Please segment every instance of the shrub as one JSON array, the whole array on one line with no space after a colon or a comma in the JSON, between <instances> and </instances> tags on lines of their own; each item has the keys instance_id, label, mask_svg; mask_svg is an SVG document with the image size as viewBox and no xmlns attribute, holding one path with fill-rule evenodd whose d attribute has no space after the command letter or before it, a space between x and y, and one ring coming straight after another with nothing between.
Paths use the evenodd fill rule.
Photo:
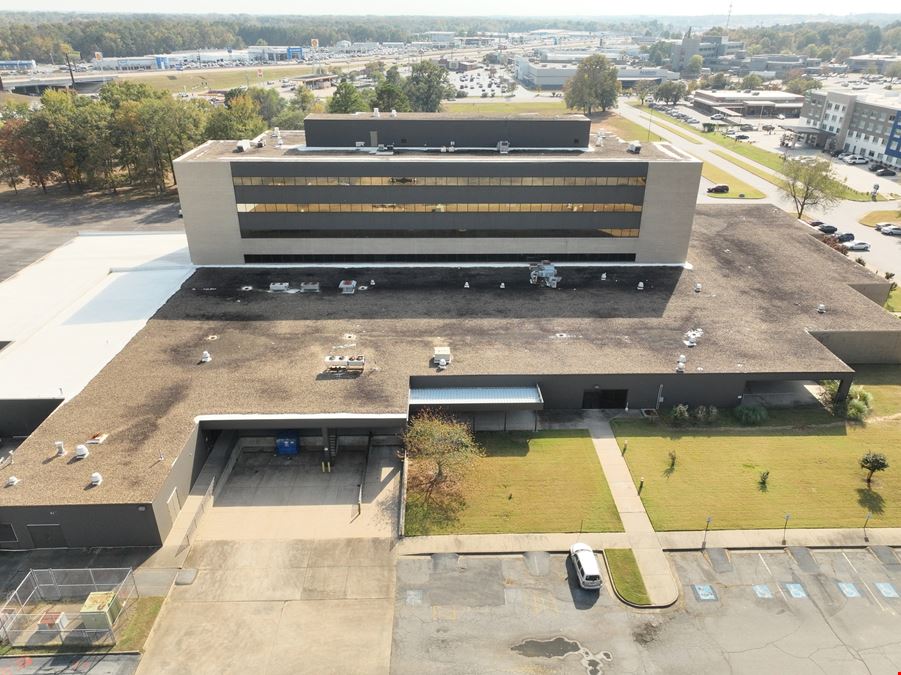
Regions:
<instances>
[{"instance_id":1,"label":"shrub","mask_svg":"<svg viewBox=\"0 0 901 675\"><path fill-rule=\"evenodd\" d=\"M708 415L709 415L708 410L706 406L701 405L696 407L692 415L693 420L698 424L706 424L709 418Z\"/></svg>"},{"instance_id":2,"label":"shrub","mask_svg":"<svg viewBox=\"0 0 901 675\"><path fill-rule=\"evenodd\" d=\"M859 400L853 400L848 402L845 411L845 415L849 420L862 421L866 418L869 413L869 409L863 401Z\"/></svg>"},{"instance_id":3,"label":"shrub","mask_svg":"<svg viewBox=\"0 0 901 675\"><path fill-rule=\"evenodd\" d=\"M895 277L895 273L893 272L885 272L884 275L885 279L890 281Z\"/></svg>"},{"instance_id":4,"label":"shrub","mask_svg":"<svg viewBox=\"0 0 901 675\"><path fill-rule=\"evenodd\" d=\"M866 260L862 257L857 257L855 260L856 263L864 267L866 267Z\"/></svg>"},{"instance_id":5,"label":"shrub","mask_svg":"<svg viewBox=\"0 0 901 675\"><path fill-rule=\"evenodd\" d=\"M771 473L767 470L760 472L759 477L758 484L762 487L766 487L768 483L768 479L770 474Z\"/></svg>"},{"instance_id":6,"label":"shrub","mask_svg":"<svg viewBox=\"0 0 901 675\"><path fill-rule=\"evenodd\" d=\"M677 459L677 455L675 451L670 451L668 455L670 463L669 464L670 469L674 469L676 465Z\"/></svg>"},{"instance_id":7,"label":"shrub","mask_svg":"<svg viewBox=\"0 0 901 675\"><path fill-rule=\"evenodd\" d=\"M768 415L766 409L762 406L755 404L745 406L743 405L734 409L734 415L736 419L741 425L748 426L754 426L762 424L768 419Z\"/></svg>"},{"instance_id":8,"label":"shrub","mask_svg":"<svg viewBox=\"0 0 901 675\"><path fill-rule=\"evenodd\" d=\"M689 407L685 404L679 404L674 406L671 413L671 419L673 424L677 426L682 426L688 423L690 420Z\"/></svg>"}]
</instances>

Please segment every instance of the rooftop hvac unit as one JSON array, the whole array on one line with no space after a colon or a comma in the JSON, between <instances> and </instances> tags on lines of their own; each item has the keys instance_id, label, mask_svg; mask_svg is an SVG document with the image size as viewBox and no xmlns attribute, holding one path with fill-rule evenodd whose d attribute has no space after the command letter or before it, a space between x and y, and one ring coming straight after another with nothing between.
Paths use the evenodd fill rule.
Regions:
<instances>
[{"instance_id":1,"label":"rooftop hvac unit","mask_svg":"<svg viewBox=\"0 0 901 675\"><path fill-rule=\"evenodd\" d=\"M76 446L75 453L75 457L78 459L85 459L91 454L86 445L80 444Z\"/></svg>"},{"instance_id":2,"label":"rooftop hvac unit","mask_svg":"<svg viewBox=\"0 0 901 675\"><path fill-rule=\"evenodd\" d=\"M97 487L103 482L103 478L100 472L93 472L91 475L91 485Z\"/></svg>"},{"instance_id":3,"label":"rooftop hvac unit","mask_svg":"<svg viewBox=\"0 0 901 675\"><path fill-rule=\"evenodd\" d=\"M439 346L434 348L433 362L440 367L442 363L446 366L452 362L452 358L451 351L449 346Z\"/></svg>"},{"instance_id":4,"label":"rooftop hvac unit","mask_svg":"<svg viewBox=\"0 0 901 675\"><path fill-rule=\"evenodd\" d=\"M207 363L211 362L212 358L211 354L208 351L204 350L201 355L200 362L203 363Z\"/></svg>"},{"instance_id":5,"label":"rooftop hvac unit","mask_svg":"<svg viewBox=\"0 0 901 675\"><path fill-rule=\"evenodd\" d=\"M288 290L289 286L289 282L271 282L269 286L269 290L275 292L283 292Z\"/></svg>"},{"instance_id":6,"label":"rooftop hvac unit","mask_svg":"<svg viewBox=\"0 0 901 675\"><path fill-rule=\"evenodd\" d=\"M638 282L637 286L637 290L639 291L643 291L645 287L644 284L644 282Z\"/></svg>"},{"instance_id":7,"label":"rooftop hvac unit","mask_svg":"<svg viewBox=\"0 0 901 675\"><path fill-rule=\"evenodd\" d=\"M556 267L548 260L544 260L539 263L530 265L530 281L531 285L543 286L549 288L555 289L562 278L557 273Z\"/></svg>"},{"instance_id":8,"label":"rooftop hvac unit","mask_svg":"<svg viewBox=\"0 0 901 675\"><path fill-rule=\"evenodd\" d=\"M685 370L685 364L680 362L676 364L676 371L682 374Z\"/></svg>"},{"instance_id":9,"label":"rooftop hvac unit","mask_svg":"<svg viewBox=\"0 0 901 675\"><path fill-rule=\"evenodd\" d=\"M391 109L391 117L395 118L397 117L397 113L396 109Z\"/></svg>"},{"instance_id":10,"label":"rooftop hvac unit","mask_svg":"<svg viewBox=\"0 0 901 675\"><path fill-rule=\"evenodd\" d=\"M236 143L235 152L246 152L251 148L251 144L250 140L241 140Z\"/></svg>"},{"instance_id":11,"label":"rooftop hvac unit","mask_svg":"<svg viewBox=\"0 0 901 675\"><path fill-rule=\"evenodd\" d=\"M636 140L629 143L627 148L627 152L634 154L640 154L642 147L641 142Z\"/></svg>"},{"instance_id":12,"label":"rooftop hvac unit","mask_svg":"<svg viewBox=\"0 0 901 675\"><path fill-rule=\"evenodd\" d=\"M372 117L375 118L380 118L380 113L379 108L376 107L372 109Z\"/></svg>"},{"instance_id":13,"label":"rooftop hvac unit","mask_svg":"<svg viewBox=\"0 0 901 675\"><path fill-rule=\"evenodd\" d=\"M500 154L508 154L510 149L510 141L499 141L497 145L497 149Z\"/></svg>"},{"instance_id":14,"label":"rooftop hvac unit","mask_svg":"<svg viewBox=\"0 0 901 675\"><path fill-rule=\"evenodd\" d=\"M263 148L267 145L266 144L265 138L260 138L260 139L256 141L253 145L257 148Z\"/></svg>"},{"instance_id":15,"label":"rooftop hvac unit","mask_svg":"<svg viewBox=\"0 0 901 675\"><path fill-rule=\"evenodd\" d=\"M320 282L316 281L314 282L301 282L300 287L300 293L320 292Z\"/></svg>"},{"instance_id":16,"label":"rooftop hvac unit","mask_svg":"<svg viewBox=\"0 0 901 675\"><path fill-rule=\"evenodd\" d=\"M699 293L701 292L702 288L702 284L700 283L696 283L694 286L694 292Z\"/></svg>"},{"instance_id":17,"label":"rooftop hvac unit","mask_svg":"<svg viewBox=\"0 0 901 675\"><path fill-rule=\"evenodd\" d=\"M55 444L56 452L57 456L63 457L67 454L65 447L64 442L60 441L56 441Z\"/></svg>"},{"instance_id":18,"label":"rooftop hvac unit","mask_svg":"<svg viewBox=\"0 0 901 675\"><path fill-rule=\"evenodd\" d=\"M274 127L270 135L272 138L276 138L280 136L280 131L279 127Z\"/></svg>"},{"instance_id":19,"label":"rooftop hvac unit","mask_svg":"<svg viewBox=\"0 0 901 675\"><path fill-rule=\"evenodd\" d=\"M6 482L7 487L11 487L16 485L20 483L21 479L13 475L8 478Z\"/></svg>"},{"instance_id":20,"label":"rooftop hvac unit","mask_svg":"<svg viewBox=\"0 0 901 675\"><path fill-rule=\"evenodd\" d=\"M356 280L343 280L339 282L338 287L342 294L354 294L357 286Z\"/></svg>"},{"instance_id":21,"label":"rooftop hvac unit","mask_svg":"<svg viewBox=\"0 0 901 675\"><path fill-rule=\"evenodd\" d=\"M826 312L826 308L825 304L820 303L817 307L817 312L821 314L825 314Z\"/></svg>"}]
</instances>

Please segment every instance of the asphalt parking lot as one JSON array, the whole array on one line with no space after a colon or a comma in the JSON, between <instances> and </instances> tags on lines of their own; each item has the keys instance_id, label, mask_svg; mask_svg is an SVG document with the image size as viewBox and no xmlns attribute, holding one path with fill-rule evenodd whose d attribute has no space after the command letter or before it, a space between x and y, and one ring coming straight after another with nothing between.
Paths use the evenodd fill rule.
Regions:
<instances>
[{"instance_id":1,"label":"asphalt parking lot","mask_svg":"<svg viewBox=\"0 0 901 675\"><path fill-rule=\"evenodd\" d=\"M554 673L858 673L897 672L901 657L901 599L893 596L901 589L901 565L893 552L888 566L868 550L822 551L794 549L781 551L726 553L721 551L676 553L670 557L683 585L683 599L673 608L657 611L633 611L614 600L607 588L592 596L573 585L566 556L541 553L504 556L439 556L402 558L398 561L392 663L393 673L418 673L427 659L431 673L529 672Z\"/></svg>"}]
</instances>

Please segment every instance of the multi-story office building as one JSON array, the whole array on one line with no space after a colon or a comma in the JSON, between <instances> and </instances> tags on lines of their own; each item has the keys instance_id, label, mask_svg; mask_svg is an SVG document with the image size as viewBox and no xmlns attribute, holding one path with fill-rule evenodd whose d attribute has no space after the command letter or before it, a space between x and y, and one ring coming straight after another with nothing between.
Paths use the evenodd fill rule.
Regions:
<instances>
[{"instance_id":1,"label":"multi-story office building","mask_svg":"<svg viewBox=\"0 0 901 675\"><path fill-rule=\"evenodd\" d=\"M673 70L682 71L688 66L693 56L698 55L702 57L704 66L717 70L721 70L718 65L730 65L734 59L745 58L745 47L743 42L730 40L723 36L692 36L690 28L684 38L674 45L671 60Z\"/></svg>"},{"instance_id":2,"label":"multi-story office building","mask_svg":"<svg viewBox=\"0 0 901 675\"><path fill-rule=\"evenodd\" d=\"M849 57L846 61L850 72L859 72L864 73L869 72L880 73L884 73L887 67L895 63L901 63L901 55L867 54Z\"/></svg>"},{"instance_id":3,"label":"multi-story office building","mask_svg":"<svg viewBox=\"0 0 901 675\"><path fill-rule=\"evenodd\" d=\"M558 262L672 264L685 263L701 168L701 162L665 143L647 144L636 154L623 139L593 137L588 119L580 114L548 118L525 116L469 119L438 114L366 115L310 115L305 122L305 132L281 132L277 138L268 133L252 142L210 141L177 159L175 168L192 259L199 264L279 263L522 262L551 258Z\"/></svg>"},{"instance_id":4,"label":"multi-story office building","mask_svg":"<svg viewBox=\"0 0 901 675\"><path fill-rule=\"evenodd\" d=\"M869 158L875 162L894 167L901 167L901 96L869 93L854 94L837 91L814 90L807 93L802 113L808 128L798 130L809 144L830 149L840 149Z\"/></svg>"}]
</instances>

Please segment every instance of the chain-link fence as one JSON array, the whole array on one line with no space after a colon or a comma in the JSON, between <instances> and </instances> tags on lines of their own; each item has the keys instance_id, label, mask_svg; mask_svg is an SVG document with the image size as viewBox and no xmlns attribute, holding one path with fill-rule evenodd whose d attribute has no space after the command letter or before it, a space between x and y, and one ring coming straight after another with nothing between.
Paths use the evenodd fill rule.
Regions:
<instances>
[{"instance_id":1,"label":"chain-link fence","mask_svg":"<svg viewBox=\"0 0 901 675\"><path fill-rule=\"evenodd\" d=\"M0 611L0 639L13 646L46 646L63 644L84 645L114 645L116 641L115 631L120 618L138 597L132 568L84 568L80 569L37 569L29 571L16 590L11 593ZM92 593L104 594L91 597L92 603L85 602Z\"/></svg>"}]
</instances>

